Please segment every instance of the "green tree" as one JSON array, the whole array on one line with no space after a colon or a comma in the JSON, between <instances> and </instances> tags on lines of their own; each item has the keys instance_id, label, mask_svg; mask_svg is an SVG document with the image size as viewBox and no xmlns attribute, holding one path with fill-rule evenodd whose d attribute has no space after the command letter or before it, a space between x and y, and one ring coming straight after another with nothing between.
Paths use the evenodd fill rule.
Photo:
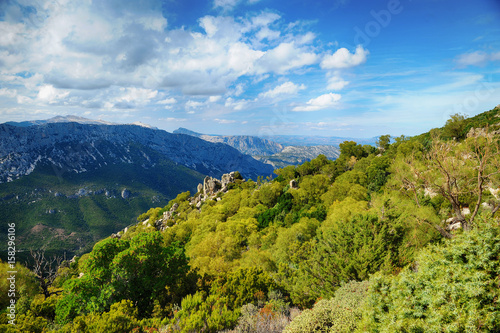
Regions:
<instances>
[{"instance_id":1,"label":"green tree","mask_svg":"<svg viewBox=\"0 0 500 333\"><path fill-rule=\"evenodd\" d=\"M387 150L389 148L390 144L391 136L388 134L384 135L382 135L377 139L376 144L379 149L383 151Z\"/></svg>"},{"instance_id":2,"label":"green tree","mask_svg":"<svg viewBox=\"0 0 500 333\"><path fill-rule=\"evenodd\" d=\"M447 120L445 125L443 128L443 134L442 132L444 138L449 138L459 140L464 139L467 133L465 133L467 115L457 113L450 116L450 119Z\"/></svg>"},{"instance_id":3,"label":"green tree","mask_svg":"<svg viewBox=\"0 0 500 333\"><path fill-rule=\"evenodd\" d=\"M500 230L496 221L491 220L468 233L460 234L440 245L430 246L419 253L414 264L407 267L398 276L385 276L379 273L371 278L371 286L365 304L364 319L360 326L362 332L500 332L500 311L498 281L498 273L500 269Z\"/></svg>"},{"instance_id":4,"label":"green tree","mask_svg":"<svg viewBox=\"0 0 500 333\"><path fill-rule=\"evenodd\" d=\"M107 239L98 243L83 264L83 277L67 280L64 285L64 293L56 308L56 318L59 323L65 323L80 315L93 312L102 312L108 310L113 303L128 299L139 309L139 316L143 317L152 311L156 300L163 306L179 301L186 291L182 286L189 269L183 247L176 243L165 247L161 232L138 233L130 241L118 239Z\"/></svg>"}]
</instances>

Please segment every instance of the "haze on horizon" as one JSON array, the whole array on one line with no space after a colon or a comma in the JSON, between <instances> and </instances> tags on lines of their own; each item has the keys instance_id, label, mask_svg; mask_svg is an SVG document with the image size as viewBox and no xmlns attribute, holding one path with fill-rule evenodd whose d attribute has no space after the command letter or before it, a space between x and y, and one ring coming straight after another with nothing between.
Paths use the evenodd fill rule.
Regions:
<instances>
[{"instance_id":1,"label":"haze on horizon","mask_svg":"<svg viewBox=\"0 0 500 333\"><path fill-rule=\"evenodd\" d=\"M0 2L0 122L46 119L59 115L71 115L120 123L142 122L169 131L182 127L201 133L265 135L312 135L367 138L383 134L400 135L415 135L443 125L451 114L460 113L471 116L493 108L500 103L500 4L497 0L460 1L444 0L351 0L317 1L224 0L204 1L180 0L116 1L17 0Z\"/></svg>"}]
</instances>

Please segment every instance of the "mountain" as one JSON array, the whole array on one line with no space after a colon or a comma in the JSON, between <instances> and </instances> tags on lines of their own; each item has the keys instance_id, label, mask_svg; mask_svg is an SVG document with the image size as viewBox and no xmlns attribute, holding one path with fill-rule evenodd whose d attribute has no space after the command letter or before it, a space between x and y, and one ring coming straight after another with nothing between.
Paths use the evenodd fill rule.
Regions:
<instances>
[{"instance_id":1,"label":"mountain","mask_svg":"<svg viewBox=\"0 0 500 333\"><path fill-rule=\"evenodd\" d=\"M245 155L227 145L211 143L194 137L182 134L174 134L161 130L135 125L99 125L92 123L70 122L51 122L46 124L27 126L15 126L7 124L0 124L0 182L11 181L32 172L39 162L48 162L62 170L68 170L79 173L99 168L110 163L138 163L131 154L131 149L134 145L143 156L140 163L151 164L148 154L140 150L146 147L159 154L171 161L207 175L218 177L225 173L236 170L240 172L245 178L255 178L260 175L272 175L272 168Z\"/></svg>"},{"instance_id":2,"label":"mountain","mask_svg":"<svg viewBox=\"0 0 500 333\"><path fill-rule=\"evenodd\" d=\"M96 241L135 222L137 216L153 207L163 206L181 192L190 191L194 194L206 175L220 178L225 172L238 171L246 178L271 175L274 168L221 143L211 143L198 138L182 134L174 134L139 124L135 125L119 125L71 117L65 117L41 121L0 124L0 219L4 222L0 226L0 238L7 235L6 222L16 223L17 250L21 251L20 256L25 255L30 248L35 249L43 248L50 253L80 254L90 249ZM2 244L2 260L6 253Z\"/></svg>"},{"instance_id":3,"label":"mountain","mask_svg":"<svg viewBox=\"0 0 500 333\"><path fill-rule=\"evenodd\" d=\"M212 135L202 134L183 128L179 128L172 133L185 134L200 138L208 142L223 143L228 145L238 150L244 154L255 156L256 155L272 155L280 152L283 150L284 146L275 142L254 136L248 136L244 135L238 136L234 136Z\"/></svg>"},{"instance_id":4,"label":"mountain","mask_svg":"<svg viewBox=\"0 0 500 333\"><path fill-rule=\"evenodd\" d=\"M357 143L362 145L366 144L374 146L376 141L378 137L368 138L335 137L315 136L291 135L275 135L273 136L268 136L264 137L264 138L286 146L323 146L327 145L332 146L337 146L345 141L353 141Z\"/></svg>"},{"instance_id":5,"label":"mountain","mask_svg":"<svg viewBox=\"0 0 500 333\"><path fill-rule=\"evenodd\" d=\"M258 160L272 165L276 168L282 168L291 165L298 165L315 158L321 154L325 155L329 159L334 160L339 157L340 151L338 147L330 145L318 145L314 146L285 146L282 151L269 156L253 156Z\"/></svg>"},{"instance_id":6,"label":"mountain","mask_svg":"<svg viewBox=\"0 0 500 333\"><path fill-rule=\"evenodd\" d=\"M251 155L258 160L271 165L275 168L281 168L290 165L297 165L315 158L321 153L330 159L335 159L339 156L340 152L337 144L346 140L339 141L336 145L312 145L311 137L291 136L274 136L267 139L254 136L238 135L233 136L213 135L202 134L183 128L179 128L173 133L181 133L200 138L210 142L221 142L237 149L242 153ZM274 139L282 140L282 143L275 142ZM288 146L289 142L294 142L294 146ZM312 137L313 138L321 138L319 137Z\"/></svg>"}]
</instances>

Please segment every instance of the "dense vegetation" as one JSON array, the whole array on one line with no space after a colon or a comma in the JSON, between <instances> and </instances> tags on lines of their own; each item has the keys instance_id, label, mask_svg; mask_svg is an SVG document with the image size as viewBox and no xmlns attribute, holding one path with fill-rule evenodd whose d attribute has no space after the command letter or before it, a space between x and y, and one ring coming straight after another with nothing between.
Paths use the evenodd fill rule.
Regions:
<instances>
[{"instance_id":1,"label":"dense vegetation","mask_svg":"<svg viewBox=\"0 0 500 333\"><path fill-rule=\"evenodd\" d=\"M38 279L25 268L18 268L17 326L8 325L7 312L0 315L0 327L7 332L219 332L500 332L499 276L500 262L500 195L500 148L498 128L500 109L496 109L470 119L455 114L443 128L415 138L399 137L392 144L390 136L380 136L376 147L348 142L340 144L340 157L333 162L321 155L309 162L276 170L275 179L236 180L227 192L220 192L196 206L190 192L181 193L164 207L153 208L138 217L138 224L119 234L97 243L91 252L63 265L51 287L55 294L46 297L37 289ZM6 278L2 275L1 293L6 294ZM160 219L165 227L159 231Z\"/></svg>"},{"instance_id":2,"label":"dense vegetation","mask_svg":"<svg viewBox=\"0 0 500 333\"><path fill-rule=\"evenodd\" d=\"M204 179L201 174L158 157L155 166L145 169L142 165L128 164L111 164L79 174L48 165L38 165L34 172L15 181L0 184L0 215L3 221L16 222L16 235L19 240L18 248L21 252L18 259L23 263L29 259L25 254L31 249L45 248L48 253L61 255L66 253L67 258L89 252L96 241L100 240L136 222L136 216L152 207L166 204L180 192L194 188ZM6 242L0 245L0 259L6 260ZM0 238L5 239L7 235L7 226L3 223L0 227ZM126 189L130 195L124 199L121 192Z\"/></svg>"}]
</instances>

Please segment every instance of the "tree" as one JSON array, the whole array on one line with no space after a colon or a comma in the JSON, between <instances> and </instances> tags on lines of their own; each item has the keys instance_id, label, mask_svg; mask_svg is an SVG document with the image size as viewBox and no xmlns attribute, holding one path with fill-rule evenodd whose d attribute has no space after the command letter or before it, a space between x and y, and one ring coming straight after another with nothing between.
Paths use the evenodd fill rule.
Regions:
<instances>
[{"instance_id":1,"label":"tree","mask_svg":"<svg viewBox=\"0 0 500 333\"><path fill-rule=\"evenodd\" d=\"M475 133L462 142L452 141L443 141L437 137L433 137L430 148L427 152L423 152L421 147L404 156L400 156L398 162L396 160L394 173L401 184L401 188L411 192L416 203L420 207L419 193L426 191L432 195L439 194L449 202L454 216L453 223L460 223L464 230L470 230L483 202L483 193L488 187L497 189L500 183L498 177L500 170L500 152L499 139L485 130ZM445 237L450 238L451 234L439 226L435 226ZM498 206L493 210L493 214L498 210Z\"/></svg>"},{"instance_id":2,"label":"tree","mask_svg":"<svg viewBox=\"0 0 500 333\"><path fill-rule=\"evenodd\" d=\"M364 321L358 326L365 332L500 332L500 310L498 282L498 273L500 269L500 230L496 221L491 220L469 232L460 234L444 243L427 247L418 254L414 264L407 267L398 276L383 276L380 272L370 278L370 289L365 302Z\"/></svg>"},{"instance_id":3,"label":"tree","mask_svg":"<svg viewBox=\"0 0 500 333\"><path fill-rule=\"evenodd\" d=\"M384 151L388 149L390 145L391 136L388 134L380 136L376 142L377 147L381 150Z\"/></svg>"},{"instance_id":4,"label":"tree","mask_svg":"<svg viewBox=\"0 0 500 333\"><path fill-rule=\"evenodd\" d=\"M450 116L450 119L447 120L445 125L443 129L443 137L448 138L453 138L457 140L463 139L466 135L465 131L466 121L467 115L457 113Z\"/></svg>"},{"instance_id":5,"label":"tree","mask_svg":"<svg viewBox=\"0 0 500 333\"><path fill-rule=\"evenodd\" d=\"M104 240L95 245L93 250L83 264L83 276L65 282L63 296L57 305L56 312L57 321L62 324L72 320L78 315L94 312L109 311L111 305L122 300L130 300L138 309L140 318L152 312L156 301L162 306L179 302L189 288L185 287L187 281L186 277L189 269L183 247L176 243L165 246L162 234L156 231L139 233L128 241L114 238Z\"/></svg>"},{"instance_id":6,"label":"tree","mask_svg":"<svg viewBox=\"0 0 500 333\"><path fill-rule=\"evenodd\" d=\"M59 256L53 256L49 258L45 258L45 251L41 250L35 251L30 250L31 257L33 258L33 268L32 270L37 280L40 287L45 298L46 299L53 295L58 295L62 290L51 291L49 289L59 275L59 269L65 257Z\"/></svg>"}]
</instances>

